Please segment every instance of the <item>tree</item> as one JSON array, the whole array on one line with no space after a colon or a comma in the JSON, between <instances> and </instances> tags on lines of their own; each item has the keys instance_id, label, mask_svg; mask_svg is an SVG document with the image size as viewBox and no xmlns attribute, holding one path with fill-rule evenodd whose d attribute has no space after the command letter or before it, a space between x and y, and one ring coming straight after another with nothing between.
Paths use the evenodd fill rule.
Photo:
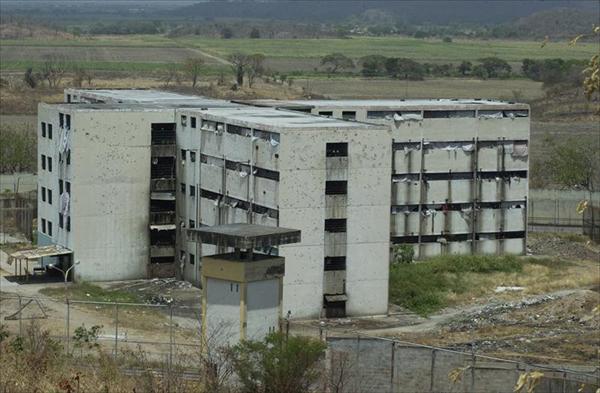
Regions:
<instances>
[{"instance_id":1,"label":"tree","mask_svg":"<svg viewBox=\"0 0 600 393\"><path fill-rule=\"evenodd\" d=\"M369 77L376 76L382 76L386 74L386 62L387 58L381 55L373 55L369 56L366 56L361 59L362 64L362 68L361 73L365 76Z\"/></svg>"},{"instance_id":2,"label":"tree","mask_svg":"<svg viewBox=\"0 0 600 393\"><path fill-rule=\"evenodd\" d=\"M495 57L489 57L480 59L481 65L486 71L488 78L504 78L510 76L512 69L508 62L502 59Z\"/></svg>"},{"instance_id":3,"label":"tree","mask_svg":"<svg viewBox=\"0 0 600 393\"><path fill-rule=\"evenodd\" d=\"M282 333L272 333L261 341L243 341L235 346L231 352L231 360L233 369L244 392L261 393L303 393L309 391L310 386L321 376L320 362L324 357L326 346L323 342L311 338L295 336L287 338Z\"/></svg>"},{"instance_id":4,"label":"tree","mask_svg":"<svg viewBox=\"0 0 600 393\"><path fill-rule=\"evenodd\" d=\"M244 76L250 60L248 55L240 52L236 52L227 57L236 76L236 83L239 87L243 87Z\"/></svg>"},{"instance_id":5,"label":"tree","mask_svg":"<svg viewBox=\"0 0 600 393\"><path fill-rule=\"evenodd\" d=\"M246 70L246 74L248 78L248 84L251 89L257 76L262 76L265 70L264 67L265 55L258 53L248 56L248 60Z\"/></svg>"},{"instance_id":6,"label":"tree","mask_svg":"<svg viewBox=\"0 0 600 393\"><path fill-rule=\"evenodd\" d=\"M43 56L42 71L42 75L44 79L46 79L50 88L54 88L59 86L68 69L68 65L66 56L57 54L52 54Z\"/></svg>"},{"instance_id":7,"label":"tree","mask_svg":"<svg viewBox=\"0 0 600 393\"><path fill-rule=\"evenodd\" d=\"M468 61L462 61L458 68L459 73L463 76L465 76L469 74L471 72L472 68L472 63Z\"/></svg>"},{"instance_id":8,"label":"tree","mask_svg":"<svg viewBox=\"0 0 600 393\"><path fill-rule=\"evenodd\" d=\"M233 38L233 31L232 29L228 27L224 27L221 31L221 37L224 39L229 39Z\"/></svg>"},{"instance_id":9,"label":"tree","mask_svg":"<svg viewBox=\"0 0 600 393\"><path fill-rule=\"evenodd\" d=\"M197 83L198 77L200 76L202 69L203 64L204 66L204 60L199 57L194 58L190 58L186 59L184 63L183 68L185 72L192 80L192 87L195 88Z\"/></svg>"},{"instance_id":10,"label":"tree","mask_svg":"<svg viewBox=\"0 0 600 393\"><path fill-rule=\"evenodd\" d=\"M35 88L37 85L37 79L33 72L33 71L31 67L26 69L26 71L23 78L24 83L31 88Z\"/></svg>"},{"instance_id":11,"label":"tree","mask_svg":"<svg viewBox=\"0 0 600 393\"><path fill-rule=\"evenodd\" d=\"M181 84L181 75L180 64L169 64L165 69L162 74L161 80L166 84L164 85L168 87L171 82L176 82L174 83Z\"/></svg>"},{"instance_id":12,"label":"tree","mask_svg":"<svg viewBox=\"0 0 600 393\"><path fill-rule=\"evenodd\" d=\"M407 58L388 58L385 62L385 68L388 75L394 78L410 80L422 80L425 74L425 69L422 64L419 63Z\"/></svg>"},{"instance_id":13,"label":"tree","mask_svg":"<svg viewBox=\"0 0 600 393\"><path fill-rule=\"evenodd\" d=\"M323 57L321 60L321 64L322 66L326 65L328 72L332 74L336 73L339 69L350 69L354 67L354 62L350 58L346 56L341 53L333 53Z\"/></svg>"},{"instance_id":14,"label":"tree","mask_svg":"<svg viewBox=\"0 0 600 393\"><path fill-rule=\"evenodd\" d=\"M260 37L260 31L257 27L253 27L249 35L250 38L255 39L259 39Z\"/></svg>"}]
</instances>

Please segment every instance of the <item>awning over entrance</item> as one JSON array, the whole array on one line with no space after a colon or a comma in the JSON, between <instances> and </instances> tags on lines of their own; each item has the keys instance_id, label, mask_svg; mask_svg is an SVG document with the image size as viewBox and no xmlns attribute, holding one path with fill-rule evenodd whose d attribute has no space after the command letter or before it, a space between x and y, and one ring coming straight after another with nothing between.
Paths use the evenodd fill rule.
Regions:
<instances>
[{"instance_id":1,"label":"awning over entrance","mask_svg":"<svg viewBox=\"0 0 600 393\"><path fill-rule=\"evenodd\" d=\"M24 250L20 250L10 254L9 265L13 260L22 259L31 260L40 258L72 254L73 251L58 245L48 245Z\"/></svg>"}]
</instances>

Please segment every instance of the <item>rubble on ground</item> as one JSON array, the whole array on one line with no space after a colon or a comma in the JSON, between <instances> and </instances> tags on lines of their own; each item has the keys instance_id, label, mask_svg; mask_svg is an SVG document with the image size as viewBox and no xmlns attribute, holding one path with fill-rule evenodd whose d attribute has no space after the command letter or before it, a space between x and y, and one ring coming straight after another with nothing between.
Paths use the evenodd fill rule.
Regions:
<instances>
[{"instance_id":1,"label":"rubble on ground","mask_svg":"<svg viewBox=\"0 0 600 393\"><path fill-rule=\"evenodd\" d=\"M549 233L542 236L530 236L528 240L528 253L535 255L555 256L565 259L574 260L591 260L596 261L600 260L600 249L590 242L579 242L571 240L564 236Z\"/></svg>"}]
</instances>

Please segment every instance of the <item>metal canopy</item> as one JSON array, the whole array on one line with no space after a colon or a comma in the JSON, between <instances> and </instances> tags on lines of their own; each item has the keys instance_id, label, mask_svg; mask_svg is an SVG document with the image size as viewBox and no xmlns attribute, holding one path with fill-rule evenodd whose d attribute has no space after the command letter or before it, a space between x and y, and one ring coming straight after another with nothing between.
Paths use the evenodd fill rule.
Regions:
<instances>
[{"instance_id":1,"label":"metal canopy","mask_svg":"<svg viewBox=\"0 0 600 393\"><path fill-rule=\"evenodd\" d=\"M73 251L58 245L49 245L23 250L17 251L10 254L11 259L24 259L29 260L38 259L44 257L48 257L64 255L72 254Z\"/></svg>"},{"instance_id":2,"label":"metal canopy","mask_svg":"<svg viewBox=\"0 0 600 393\"><path fill-rule=\"evenodd\" d=\"M250 250L256 248L269 247L300 242L301 238L301 230L252 224L239 223L189 229L187 231L192 240L219 246Z\"/></svg>"}]
</instances>

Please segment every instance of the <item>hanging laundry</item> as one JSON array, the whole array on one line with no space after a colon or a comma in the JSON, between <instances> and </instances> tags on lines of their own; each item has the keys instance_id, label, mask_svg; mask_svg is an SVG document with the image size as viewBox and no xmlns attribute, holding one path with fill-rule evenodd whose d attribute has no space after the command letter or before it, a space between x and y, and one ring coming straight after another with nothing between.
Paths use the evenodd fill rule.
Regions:
<instances>
[{"instance_id":1,"label":"hanging laundry","mask_svg":"<svg viewBox=\"0 0 600 393\"><path fill-rule=\"evenodd\" d=\"M475 147L474 144L466 144L462 145L462 150L466 152L470 152L474 151Z\"/></svg>"},{"instance_id":2,"label":"hanging laundry","mask_svg":"<svg viewBox=\"0 0 600 393\"><path fill-rule=\"evenodd\" d=\"M240 171L239 174L240 177L243 178L247 177L248 175L248 173L244 171Z\"/></svg>"}]
</instances>

